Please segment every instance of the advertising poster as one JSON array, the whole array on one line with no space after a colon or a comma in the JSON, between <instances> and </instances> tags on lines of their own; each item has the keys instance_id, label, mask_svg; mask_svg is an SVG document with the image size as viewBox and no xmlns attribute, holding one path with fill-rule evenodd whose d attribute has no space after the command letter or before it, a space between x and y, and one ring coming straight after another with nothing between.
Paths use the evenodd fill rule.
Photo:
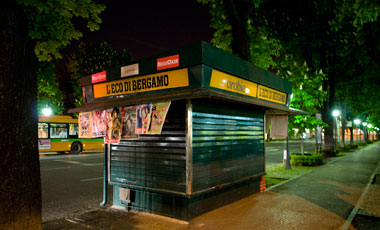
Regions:
<instances>
[{"instance_id":1,"label":"advertising poster","mask_svg":"<svg viewBox=\"0 0 380 230\"><path fill-rule=\"evenodd\" d=\"M129 107L124 107L124 111L122 121L123 119L122 132L122 138L138 138L138 136L136 133L136 122L137 118L136 114L137 106L127 106Z\"/></svg>"},{"instance_id":2,"label":"advertising poster","mask_svg":"<svg viewBox=\"0 0 380 230\"><path fill-rule=\"evenodd\" d=\"M81 112L83 113L79 113L78 122L78 126L79 132L78 137L81 138L91 138L92 136L91 128L92 124L92 112Z\"/></svg>"},{"instance_id":3,"label":"advertising poster","mask_svg":"<svg viewBox=\"0 0 380 230\"><path fill-rule=\"evenodd\" d=\"M92 137L104 137L106 133L106 111L104 110L96 110L98 111L93 111L92 118Z\"/></svg>"},{"instance_id":4,"label":"advertising poster","mask_svg":"<svg viewBox=\"0 0 380 230\"><path fill-rule=\"evenodd\" d=\"M51 149L51 140L49 139L39 139L38 141L39 147L38 145L39 149L43 150L41 149Z\"/></svg>"},{"instance_id":5,"label":"advertising poster","mask_svg":"<svg viewBox=\"0 0 380 230\"><path fill-rule=\"evenodd\" d=\"M152 103L151 116L151 120L149 129L147 133L150 134L161 134L162 128L165 121L166 116L169 109L169 107L171 103L170 101L166 102Z\"/></svg>"},{"instance_id":6,"label":"advertising poster","mask_svg":"<svg viewBox=\"0 0 380 230\"><path fill-rule=\"evenodd\" d=\"M150 124L151 114L151 104L143 104L137 106L137 115L136 130L136 134L146 134L148 130Z\"/></svg>"},{"instance_id":7,"label":"advertising poster","mask_svg":"<svg viewBox=\"0 0 380 230\"><path fill-rule=\"evenodd\" d=\"M122 129L122 112L123 108L119 108L115 107L115 108L106 110L107 124L106 130L105 143L119 143L120 141Z\"/></svg>"}]
</instances>

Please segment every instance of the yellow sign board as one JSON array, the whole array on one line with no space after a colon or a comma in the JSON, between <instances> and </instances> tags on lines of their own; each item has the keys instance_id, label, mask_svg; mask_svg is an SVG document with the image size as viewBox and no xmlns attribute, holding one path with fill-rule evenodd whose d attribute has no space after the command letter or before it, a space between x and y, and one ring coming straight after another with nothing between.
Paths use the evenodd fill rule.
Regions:
<instances>
[{"instance_id":1,"label":"yellow sign board","mask_svg":"<svg viewBox=\"0 0 380 230\"><path fill-rule=\"evenodd\" d=\"M259 85L258 90L258 98L265 100L282 104L286 104L286 93L281 92L261 85Z\"/></svg>"},{"instance_id":2,"label":"yellow sign board","mask_svg":"<svg viewBox=\"0 0 380 230\"><path fill-rule=\"evenodd\" d=\"M210 82L210 86L216 88L236 93L241 94L252 97L257 97L257 89L258 85L255 83L236 77L216 70L212 70L211 78Z\"/></svg>"},{"instance_id":3,"label":"yellow sign board","mask_svg":"<svg viewBox=\"0 0 380 230\"><path fill-rule=\"evenodd\" d=\"M167 89L190 86L189 85L188 68L158 73L149 75L130 78L125 79L117 81L109 82L98 84L93 85L94 98L109 97L107 96L122 95L136 93Z\"/></svg>"}]
</instances>

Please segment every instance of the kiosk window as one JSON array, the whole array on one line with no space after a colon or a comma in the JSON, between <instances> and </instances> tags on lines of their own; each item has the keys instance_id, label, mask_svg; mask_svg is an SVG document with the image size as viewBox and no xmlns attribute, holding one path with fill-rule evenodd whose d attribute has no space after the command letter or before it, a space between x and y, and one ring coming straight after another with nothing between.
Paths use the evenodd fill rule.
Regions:
<instances>
[{"instance_id":1,"label":"kiosk window","mask_svg":"<svg viewBox=\"0 0 380 230\"><path fill-rule=\"evenodd\" d=\"M40 123L39 121L38 126L38 138L48 138L48 123Z\"/></svg>"},{"instance_id":2,"label":"kiosk window","mask_svg":"<svg viewBox=\"0 0 380 230\"><path fill-rule=\"evenodd\" d=\"M67 125L65 124L59 124L51 123L50 126L50 137L53 138L67 138L68 134Z\"/></svg>"}]
</instances>

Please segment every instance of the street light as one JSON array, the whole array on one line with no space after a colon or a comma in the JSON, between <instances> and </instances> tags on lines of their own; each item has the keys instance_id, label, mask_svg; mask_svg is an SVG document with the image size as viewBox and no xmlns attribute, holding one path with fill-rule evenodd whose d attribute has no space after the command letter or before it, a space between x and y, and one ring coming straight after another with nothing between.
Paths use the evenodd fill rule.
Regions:
<instances>
[{"instance_id":1,"label":"street light","mask_svg":"<svg viewBox=\"0 0 380 230\"><path fill-rule=\"evenodd\" d=\"M361 122L361 120L359 119L355 119L354 122L358 127L358 129ZM358 141L358 136L357 137L357 143ZM358 135L358 130L357 129L357 133Z\"/></svg>"},{"instance_id":2,"label":"street light","mask_svg":"<svg viewBox=\"0 0 380 230\"><path fill-rule=\"evenodd\" d=\"M52 113L52 109L48 107L44 108L42 110L43 115L50 116Z\"/></svg>"},{"instance_id":3,"label":"street light","mask_svg":"<svg viewBox=\"0 0 380 230\"><path fill-rule=\"evenodd\" d=\"M339 129L337 119L340 114L340 111L335 109L335 110L332 111L332 116L333 114L335 124L334 127L333 132L335 129L334 142L334 150L336 147L336 142L340 141L339 140Z\"/></svg>"},{"instance_id":4,"label":"street light","mask_svg":"<svg viewBox=\"0 0 380 230\"><path fill-rule=\"evenodd\" d=\"M336 118L340 115L340 111L338 110L333 110L332 115Z\"/></svg>"}]
</instances>

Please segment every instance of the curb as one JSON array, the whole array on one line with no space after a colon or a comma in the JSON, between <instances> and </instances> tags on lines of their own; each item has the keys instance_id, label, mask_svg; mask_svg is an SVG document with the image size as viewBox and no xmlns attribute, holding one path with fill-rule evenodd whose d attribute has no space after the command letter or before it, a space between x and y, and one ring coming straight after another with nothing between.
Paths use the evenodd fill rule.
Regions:
<instances>
[{"instance_id":1,"label":"curb","mask_svg":"<svg viewBox=\"0 0 380 230\"><path fill-rule=\"evenodd\" d=\"M370 178L362 194L357 203L351 212L349 216L346 220L345 224L340 228L343 230L347 230L351 225L353 220L360 210L360 208L365 197L373 181L376 174L380 167L380 161L379 161L377 166Z\"/></svg>"}]
</instances>

